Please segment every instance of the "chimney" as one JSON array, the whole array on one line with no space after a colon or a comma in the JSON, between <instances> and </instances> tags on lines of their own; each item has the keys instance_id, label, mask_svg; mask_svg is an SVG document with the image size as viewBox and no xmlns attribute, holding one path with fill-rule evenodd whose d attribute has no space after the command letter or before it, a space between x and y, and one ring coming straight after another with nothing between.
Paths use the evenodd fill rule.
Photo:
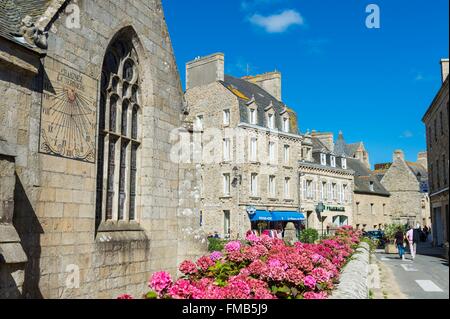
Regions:
<instances>
[{"instance_id":1,"label":"chimney","mask_svg":"<svg viewBox=\"0 0 450 319\"><path fill-rule=\"evenodd\" d=\"M313 132L312 135L313 138L316 138L320 140L330 151L334 152L334 135L333 133L325 132Z\"/></svg>"},{"instance_id":2,"label":"chimney","mask_svg":"<svg viewBox=\"0 0 450 319\"><path fill-rule=\"evenodd\" d=\"M224 53L217 53L204 57L199 57L194 60L187 63L186 66L186 90L196 87L206 85L213 83L217 81L224 81Z\"/></svg>"},{"instance_id":3,"label":"chimney","mask_svg":"<svg viewBox=\"0 0 450 319\"><path fill-rule=\"evenodd\" d=\"M273 96L280 101L282 100L282 76L280 72L276 71L275 72L271 72L259 75L253 76L247 76L242 78L246 80L259 86L265 90Z\"/></svg>"},{"instance_id":4,"label":"chimney","mask_svg":"<svg viewBox=\"0 0 450 319\"><path fill-rule=\"evenodd\" d=\"M445 82L449 74L449 59L441 59L441 66L442 82Z\"/></svg>"},{"instance_id":5,"label":"chimney","mask_svg":"<svg viewBox=\"0 0 450 319\"><path fill-rule=\"evenodd\" d=\"M428 157L427 152L421 152L417 154L419 155L418 156L417 163L421 165L426 169L428 169Z\"/></svg>"},{"instance_id":6,"label":"chimney","mask_svg":"<svg viewBox=\"0 0 450 319\"><path fill-rule=\"evenodd\" d=\"M395 162L399 159L403 160L403 161L405 160L405 156L403 151L401 150L396 150L394 153L393 161Z\"/></svg>"}]
</instances>

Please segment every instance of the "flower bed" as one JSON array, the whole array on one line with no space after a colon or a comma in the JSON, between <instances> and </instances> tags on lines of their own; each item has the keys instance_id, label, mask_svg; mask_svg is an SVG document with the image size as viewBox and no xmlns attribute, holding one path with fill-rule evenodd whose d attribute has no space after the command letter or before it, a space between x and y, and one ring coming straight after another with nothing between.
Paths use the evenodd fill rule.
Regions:
<instances>
[{"instance_id":1,"label":"flower bed","mask_svg":"<svg viewBox=\"0 0 450 319\"><path fill-rule=\"evenodd\" d=\"M266 236L258 237L251 235L247 238L247 244L236 241L227 244L223 252L214 252L207 256L201 257L197 262L185 261L178 267L183 276L174 282L169 274L165 272L155 273L149 281L149 287L153 290L144 297L151 299L323 299L327 298L338 282L340 271L354 252L360 241L361 233L348 227L338 230L333 238L324 240L317 244L311 244L297 243L293 246L286 245L282 240L272 239ZM132 296L124 295L120 299L127 299Z\"/></svg>"}]
</instances>

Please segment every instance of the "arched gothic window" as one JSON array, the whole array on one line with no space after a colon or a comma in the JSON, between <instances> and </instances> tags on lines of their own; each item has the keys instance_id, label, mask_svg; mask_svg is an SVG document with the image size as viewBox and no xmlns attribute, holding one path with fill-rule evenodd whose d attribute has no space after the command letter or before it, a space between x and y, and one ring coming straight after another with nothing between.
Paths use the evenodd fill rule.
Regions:
<instances>
[{"instance_id":1,"label":"arched gothic window","mask_svg":"<svg viewBox=\"0 0 450 319\"><path fill-rule=\"evenodd\" d=\"M97 227L104 221L135 221L137 217L137 183L139 150L141 146L139 120L141 109L140 105L139 68L138 56L129 37L119 36L110 46L106 54L102 71L100 105L98 148L97 197L96 215Z\"/></svg>"}]
</instances>

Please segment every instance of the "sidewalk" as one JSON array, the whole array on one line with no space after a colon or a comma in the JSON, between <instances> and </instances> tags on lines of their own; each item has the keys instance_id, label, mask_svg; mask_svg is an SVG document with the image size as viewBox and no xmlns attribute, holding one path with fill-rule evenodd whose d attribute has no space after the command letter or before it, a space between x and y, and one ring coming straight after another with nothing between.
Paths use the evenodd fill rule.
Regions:
<instances>
[{"instance_id":1,"label":"sidewalk","mask_svg":"<svg viewBox=\"0 0 450 319\"><path fill-rule=\"evenodd\" d=\"M428 243L419 243L417 249L417 255L445 258L445 249L442 247L433 247L431 243L427 242ZM407 248L407 252L409 252L409 248Z\"/></svg>"}]
</instances>

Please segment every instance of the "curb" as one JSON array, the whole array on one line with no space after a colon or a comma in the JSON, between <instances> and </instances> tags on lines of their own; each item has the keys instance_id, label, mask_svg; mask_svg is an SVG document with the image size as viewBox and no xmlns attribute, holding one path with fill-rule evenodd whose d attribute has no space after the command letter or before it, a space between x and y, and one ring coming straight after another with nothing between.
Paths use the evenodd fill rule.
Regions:
<instances>
[{"instance_id":1,"label":"curb","mask_svg":"<svg viewBox=\"0 0 450 319\"><path fill-rule=\"evenodd\" d=\"M355 300L360 299L369 299L369 293L368 280L369 274L370 252L370 246L366 243L361 243L353 256L351 261L347 264L340 276L340 282L337 288L329 299L351 299Z\"/></svg>"}]
</instances>

